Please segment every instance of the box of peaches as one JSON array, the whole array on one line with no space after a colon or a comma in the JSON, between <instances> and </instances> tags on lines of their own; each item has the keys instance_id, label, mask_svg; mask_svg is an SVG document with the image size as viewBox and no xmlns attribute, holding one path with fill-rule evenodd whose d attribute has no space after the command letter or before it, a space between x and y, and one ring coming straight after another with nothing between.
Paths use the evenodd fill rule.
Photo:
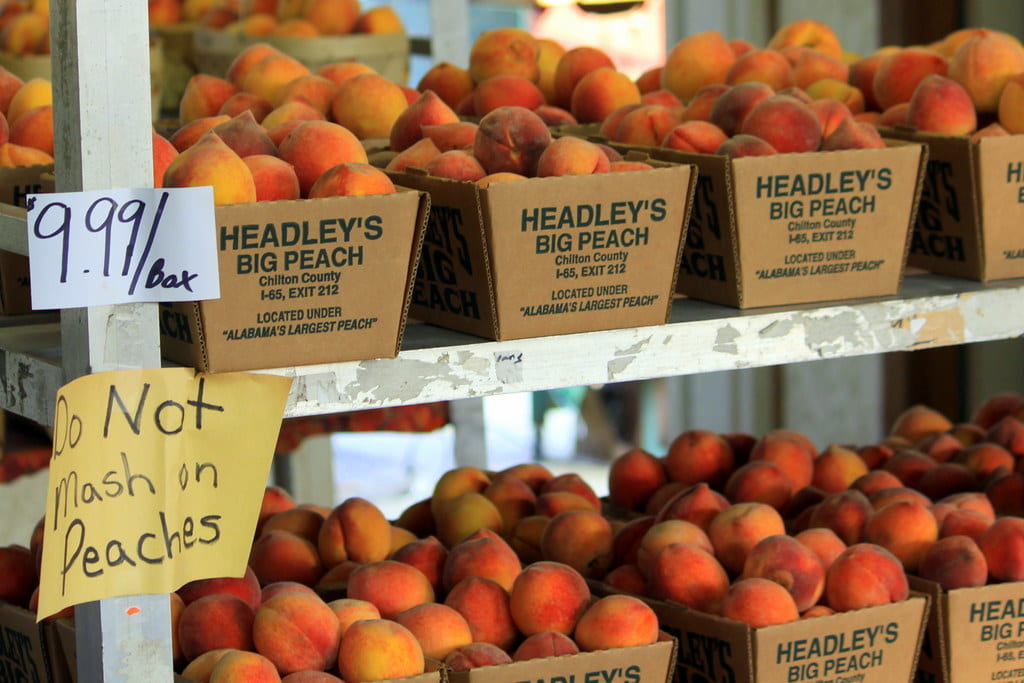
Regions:
<instances>
[{"instance_id":1,"label":"box of peaches","mask_svg":"<svg viewBox=\"0 0 1024 683\"><path fill-rule=\"evenodd\" d=\"M198 73L190 79L179 106L180 124L168 139L154 133L154 184L167 187L213 186L222 298L162 308L160 320L165 357L213 372L396 356L401 340L429 202L427 193L396 186L383 171L370 166L353 122L348 127L327 118L337 84L269 45L257 44L239 55L223 78ZM399 87L374 74L368 75L391 86L404 107L407 102ZM242 88L258 81L258 93Z\"/></svg>"}]
</instances>

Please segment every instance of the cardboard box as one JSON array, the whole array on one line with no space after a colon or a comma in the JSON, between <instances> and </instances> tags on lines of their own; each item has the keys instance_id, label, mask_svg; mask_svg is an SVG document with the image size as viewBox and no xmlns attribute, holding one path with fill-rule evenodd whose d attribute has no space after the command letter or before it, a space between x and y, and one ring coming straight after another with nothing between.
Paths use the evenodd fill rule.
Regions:
<instances>
[{"instance_id":1,"label":"cardboard box","mask_svg":"<svg viewBox=\"0 0 1024 683\"><path fill-rule=\"evenodd\" d=\"M885 135L927 144L929 150L927 170L908 258L908 264L946 275L983 281L1009 278L1024 277L1024 238L1019 230L1024 218L1024 135L982 138L978 143L971 143L967 136L952 136L890 128Z\"/></svg>"},{"instance_id":2,"label":"cardboard box","mask_svg":"<svg viewBox=\"0 0 1024 683\"><path fill-rule=\"evenodd\" d=\"M676 642L672 637L662 641L648 645L597 651L528 660L506 664L483 667L464 672L446 671L447 679L450 683L520 683L545 681L553 683L667 683L672 680L673 665L676 653Z\"/></svg>"},{"instance_id":3,"label":"cardboard box","mask_svg":"<svg viewBox=\"0 0 1024 683\"><path fill-rule=\"evenodd\" d=\"M46 683L51 680L49 668L49 661L41 630L36 622L36 615L28 610L5 602L0 602L0 681L15 683Z\"/></svg>"},{"instance_id":4,"label":"cardboard box","mask_svg":"<svg viewBox=\"0 0 1024 683\"><path fill-rule=\"evenodd\" d=\"M977 681L1000 681L1008 683L1024 680L1024 582L1014 582L945 591L936 583L916 577L909 577L911 588L931 597L931 607L916 680L922 683L973 683Z\"/></svg>"},{"instance_id":5,"label":"cardboard box","mask_svg":"<svg viewBox=\"0 0 1024 683\"><path fill-rule=\"evenodd\" d=\"M264 36L254 37L231 32L200 27L195 30L193 37L192 58L198 72L224 77L232 61L241 51L255 43L268 43L313 69L328 63L351 60L365 63L382 76L403 85L408 79L410 64L410 39L405 33L383 34L363 34L355 33L339 36L306 37Z\"/></svg>"},{"instance_id":6,"label":"cardboard box","mask_svg":"<svg viewBox=\"0 0 1024 683\"><path fill-rule=\"evenodd\" d=\"M426 194L401 188L395 194L239 204L216 207L221 299L162 305L159 315L163 354L168 359L209 372L248 370L397 356L401 341L429 202Z\"/></svg>"},{"instance_id":7,"label":"cardboard box","mask_svg":"<svg viewBox=\"0 0 1024 683\"><path fill-rule=\"evenodd\" d=\"M397 183L430 192L431 211L410 312L417 319L487 338L501 340L660 324L667 322L693 188L693 166L669 164L653 170L506 181L481 189L475 184L410 173L391 173Z\"/></svg>"},{"instance_id":8,"label":"cardboard box","mask_svg":"<svg viewBox=\"0 0 1024 683\"><path fill-rule=\"evenodd\" d=\"M41 623L48 654L51 665L50 670L54 683L77 683L78 677L76 652L77 648L76 633L73 619L67 618L58 618L45 621Z\"/></svg>"},{"instance_id":9,"label":"cardboard box","mask_svg":"<svg viewBox=\"0 0 1024 683\"><path fill-rule=\"evenodd\" d=\"M894 142L886 149L850 150L739 158L659 150L650 152L658 158L697 165L700 172L676 291L691 297L740 308L794 304L897 294L901 283L926 153L924 145Z\"/></svg>"},{"instance_id":10,"label":"cardboard box","mask_svg":"<svg viewBox=\"0 0 1024 683\"><path fill-rule=\"evenodd\" d=\"M0 204L5 205L0 209L3 213L24 217L27 195L34 193L49 193L54 191L53 164L22 167L0 168ZM32 312L28 256L0 250L0 315L12 315Z\"/></svg>"},{"instance_id":11,"label":"cardboard box","mask_svg":"<svg viewBox=\"0 0 1024 683\"><path fill-rule=\"evenodd\" d=\"M927 597L913 594L907 601L755 629L743 623L700 612L678 605L646 599L658 615L661 627L678 639L677 672L680 681L711 681L813 683L893 683L897 681L911 681L914 674L927 614Z\"/></svg>"}]
</instances>

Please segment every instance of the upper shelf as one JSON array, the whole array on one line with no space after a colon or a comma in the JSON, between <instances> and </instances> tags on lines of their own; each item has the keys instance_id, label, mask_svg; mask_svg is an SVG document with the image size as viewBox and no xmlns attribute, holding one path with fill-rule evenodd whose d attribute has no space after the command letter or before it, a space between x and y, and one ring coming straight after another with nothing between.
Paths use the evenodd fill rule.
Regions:
<instances>
[{"instance_id":1,"label":"upper shelf","mask_svg":"<svg viewBox=\"0 0 1024 683\"><path fill-rule=\"evenodd\" d=\"M424 324L409 324L401 352L397 358L295 367L265 371L295 377L286 412L289 417L583 385L663 377L897 351L903 351L1024 336L1024 279L987 284L926 274L907 275L899 297L788 307L741 310L685 299L675 301L669 324L589 333L494 342ZM25 325L9 317L0 328L3 407L43 423L51 422L53 396L61 383L59 326L51 317L29 316Z\"/></svg>"}]
</instances>

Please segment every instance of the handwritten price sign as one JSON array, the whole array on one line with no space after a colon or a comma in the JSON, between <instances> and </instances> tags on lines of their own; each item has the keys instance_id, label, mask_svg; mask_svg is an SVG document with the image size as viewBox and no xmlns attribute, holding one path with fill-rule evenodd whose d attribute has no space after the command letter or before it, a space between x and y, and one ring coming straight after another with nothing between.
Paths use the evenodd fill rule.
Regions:
<instances>
[{"instance_id":1,"label":"handwritten price sign","mask_svg":"<svg viewBox=\"0 0 1024 683\"><path fill-rule=\"evenodd\" d=\"M220 298L212 187L162 189L144 188L30 195L27 216L33 308L37 310L121 303L188 301Z\"/></svg>"}]
</instances>

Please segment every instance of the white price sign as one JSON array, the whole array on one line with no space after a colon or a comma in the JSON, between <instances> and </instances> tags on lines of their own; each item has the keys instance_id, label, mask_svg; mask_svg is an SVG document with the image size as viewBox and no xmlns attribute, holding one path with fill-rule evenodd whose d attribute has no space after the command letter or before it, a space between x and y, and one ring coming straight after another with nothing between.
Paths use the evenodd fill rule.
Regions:
<instances>
[{"instance_id":1,"label":"white price sign","mask_svg":"<svg viewBox=\"0 0 1024 683\"><path fill-rule=\"evenodd\" d=\"M32 305L36 310L137 302L191 301L220 298L215 222L212 187L185 188L141 188L29 195L27 217Z\"/></svg>"}]
</instances>

